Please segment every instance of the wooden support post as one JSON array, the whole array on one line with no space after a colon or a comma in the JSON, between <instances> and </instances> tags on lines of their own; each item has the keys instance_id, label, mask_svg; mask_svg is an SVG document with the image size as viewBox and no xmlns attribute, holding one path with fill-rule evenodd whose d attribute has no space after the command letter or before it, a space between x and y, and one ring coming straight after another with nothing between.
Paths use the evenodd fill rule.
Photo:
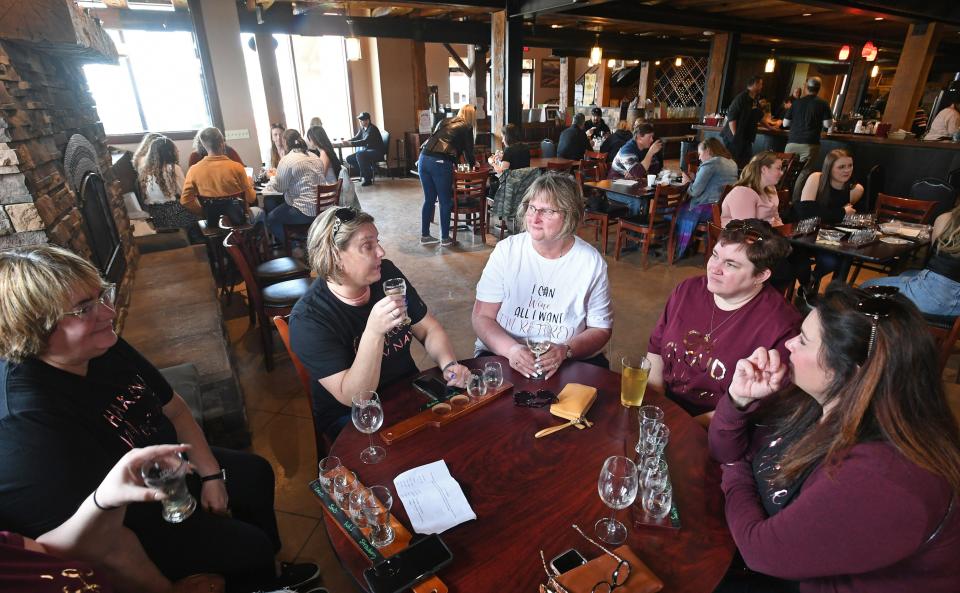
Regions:
<instances>
[{"instance_id":1,"label":"wooden support post","mask_svg":"<svg viewBox=\"0 0 960 593\"><path fill-rule=\"evenodd\" d=\"M470 80L468 92L468 99L470 103L476 105L478 96L484 98L484 109L488 110L486 96L487 67L486 63L487 57L487 51L485 47L471 45L468 49L468 59L471 70Z\"/></svg>"},{"instance_id":2,"label":"wooden support post","mask_svg":"<svg viewBox=\"0 0 960 593\"><path fill-rule=\"evenodd\" d=\"M607 58L602 58L598 66L597 75L597 80L596 105L602 107L606 107L610 99L610 70L607 65Z\"/></svg>"},{"instance_id":3,"label":"wooden support post","mask_svg":"<svg viewBox=\"0 0 960 593\"><path fill-rule=\"evenodd\" d=\"M522 126L521 114L522 110L522 77L523 43L522 39L523 25L522 18L508 18L506 27L505 62L506 95L504 105L506 123L513 123Z\"/></svg>"},{"instance_id":4,"label":"wooden support post","mask_svg":"<svg viewBox=\"0 0 960 593\"><path fill-rule=\"evenodd\" d=\"M891 124L893 129L910 129L943 31L943 26L939 23L921 23L910 25L900 57L882 121Z\"/></svg>"},{"instance_id":5,"label":"wooden support post","mask_svg":"<svg viewBox=\"0 0 960 593\"><path fill-rule=\"evenodd\" d=\"M572 57L560 57L560 79L559 102L559 109L565 124L574 104L575 94L575 83L576 75L575 70L576 58Z\"/></svg>"},{"instance_id":6,"label":"wooden support post","mask_svg":"<svg viewBox=\"0 0 960 593\"><path fill-rule=\"evenodd\" d=\"M729 33L725 42L725 58L720 76L720 93L718 103L718 110L723 110L727 108L735 96L743 89L738 89L734 88L736 73L736 65L738 58L740 38L740 33Z\"/></svg>"},{"instance_id":7,"label":"wooden support post","mask_svg":"<svg viewBox=\"0 0 960 593\"><path fill-rule=\"evenodd\" d=\"M279 72L276 57L275 41L273 35L267 32L256 32L255 40L260 67L269 121L271 124L280 123L287 127L294 127L295 121L288 122L285 116Z\"/></svg>"},{"instance_id":8,"label":"wooden support post","mask_svg":"<svg viewBox=\"0 0 960 593\"><path fill-rule=\"evenodd\" d=\"M491 118L491 129L494 139L495 148L500 149L503 145L499 132L506 122L505 111L506 61L506 35L507 15L506 11L494 12L491 18L491 90L492 96L489 101L488 108L488 114Z\"/></svg>"},{"instance_id":9,"label":"wooden support post","mask_svg":"<svg viewBox=\"0 0 960 593\"><path fill-rule=\"evenodd\" d=\"M730 33L716 33L711 40L711 46L708 61L706 87L703 109L705 114L712 114L720 111L720 100L726 63L728 59L728 52L730 48Z\"/></svg>"},{"instance_id":10,"label":"wooden support post","mask_svg":"<svg viewBox=\"0 0 960 593\"><path fill-rule=\"evenodd\" d=\"M637 107L642 115L647 105L647 99L653 100L654 92L654 86L657 67L653 61L648 61L641 62L641 70L639 78L638 95Z\"/></svg>"},{"instance_id":11,"label":"wooden support post","mask_svg":"<svg viewBox=\"0 0 960 593\"><path fill-rule=\"evenodd\" d=\"M854 60L847 84L845 95L837 116L842 116L842 114L855 112L863 96L866 86L864 83L869 81L869 72L872 67L873 63L866 62L863 58L858 58Z\"/></svg>"},{"instance_id":12,"label":"wooden support post","mask_svg":"<svg viewBox=\"0 0 960 593\"><path fill-rule=\"evenodd\" d=\"M423 41L414 41L412 49L412 70L413 74L414 106L415 111L414 115L415 121L418 121L417 117L420 110L430 109L428 93L428 81L426 72L425 45Z\"/></svg>"}]
</instances>

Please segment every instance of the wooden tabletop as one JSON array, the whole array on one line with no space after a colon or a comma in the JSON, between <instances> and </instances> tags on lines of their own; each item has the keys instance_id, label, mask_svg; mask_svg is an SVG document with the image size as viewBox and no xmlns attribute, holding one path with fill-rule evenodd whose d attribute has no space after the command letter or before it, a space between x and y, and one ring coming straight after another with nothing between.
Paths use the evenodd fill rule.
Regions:
<instances>
[{"instance_id":1,"label":"wooden tabletop","mask_svg":"<svg viewBox=\"0 0 960 593\"><path fill-rule=\"evenodd\" d=\"M572 166L580 161L556 157L546 158L539 157L530 159L530 167L544 169L548 168L549 164L559 165L568 166L566 165Z\"/></svg>"},{"instance_id":2,"label":"wooden tabletop","mask_svg":"<svg viewBox=\"0 0 960 593\"><path fill-rule=\"evenodd\" d=\"M857 260L867 262L885 264L893 262L896 258L908 255L923 247L926 243L905 239L907 243L899 244L886 243L880 240L883 235L878 234L878 239L870 243L858 246L851 244L845 239L836 244L816 241L818 233L810 233L799 236L786 235L793 246L831 253L840 256L840 264L835 274L836 277L846 281L852 263Z\"/></svg>"},{"instance_id":3,"label":"wooden tabletop","mask_svg":"<svg viewBox=\"0 0 960 593\"><path fill-rule=\"evenodd\" d=\"M656 186L647 186L645 180L639 180L634 184L630 185L622 183L616 183L612 180L607 179L594 182L585 182L584 186L615 193L635 198L643 198L648 199L653 196ZM670 183L671 187L683 187L683 184L674 184Z\"/></svg>"},{"instance_id":4,"label":"wooden tabletop","mask_svg":"<svg viewBox=\"0 0 960 593\"><path fill-rule=\"evenodd\" d=\"M541 548L548 559L574 546L590 560L600 553L570 527L575 523L592 535L595 521L610 514L598 496L597 481L604 460L610 455L633 455L638 431L637 411L619 405L620 375L585 363L566 363L550 381L531 381L512 371L502 357L467 360L465 365L478 370L488 360L500 360L506 379L518 389L551 389L556 393L570 381L598 387L599 396L587 416L596 424L588 430L569 428L539 440L532 437L538 430L563 423L546 409L516 408L511 392L442 428L430 428L386 447L387 459L377 465L364 465L359 457L368 437L347 424L330 450L367 485L387 485L395 496L394 477L405 470L443 459L462 488L478 518L448 530L441 536L453 551L453 563L439 574L451 591L477 593L500 591L535 591L545 577L538 554ZM618 512L618 518L629 526L629 545L666 585L664 591L699 593L713 590L729 566L735 546L726 528L718 465L708 457L706 431L677 406L649 389L645 402L661 406L672 435L666 453L682 529L636 526L631 518L634 508ZM384 428L416 413L425 400L405 381L382 392L385 414ZM363 585L362 571L370 564L329 517L325 517L327 531L342 565ZM411 525L399 499L393 507L399 521Z\"/></svg>"}]
</instances>

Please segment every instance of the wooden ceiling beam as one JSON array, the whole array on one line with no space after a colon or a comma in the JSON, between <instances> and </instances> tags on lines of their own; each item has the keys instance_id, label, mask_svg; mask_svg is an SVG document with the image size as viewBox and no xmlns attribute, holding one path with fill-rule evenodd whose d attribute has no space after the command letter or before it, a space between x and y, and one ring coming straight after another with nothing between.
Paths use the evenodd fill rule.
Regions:
<instances>
[{"instance_id":1,"label":"wooden ceiling beam","mask_svg":"<svg viewBox=\"0 0 960 593\"><path fill-rule=\"evenodd\" d=\"M871 16L911 23L916 22L937 22L960 27L960 3L952 1L934 0L912 0L908 2L903 0L789 0L797 4L839 10L847 14Z\"/></svg>"}]
</instances>

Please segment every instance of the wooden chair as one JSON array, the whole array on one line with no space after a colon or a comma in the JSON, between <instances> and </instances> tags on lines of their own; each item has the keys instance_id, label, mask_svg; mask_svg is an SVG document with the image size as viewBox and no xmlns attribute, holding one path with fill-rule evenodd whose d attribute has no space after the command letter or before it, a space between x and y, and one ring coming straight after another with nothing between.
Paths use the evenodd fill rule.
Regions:
<instances>
[{"instance_id":1,"label":"wooden chair","mask_svg":"<svg viewBox=\"0 0 960 593\"><path fill-rule=\"evenodd\" d=\"M305 278L299 278L268 285L264 285L258 281L247 258L248 246L244 245L245 238L243 232L231 231L223 241L224 247L233 260L243 279L247 290L247 297L252 303L259 325L265 366L268 372L273 370L273 341L270 317L289 314L293 306L309 289L310 281Z\"/></svg>"},{"instance_id":2,"label":"wooden chair","mask_svg":"<svg viewBox=\"0 0 960 593\"><path fill-rule=\"evenodd\" d=\"M700 165L700 161L698 152L694 150L690 150L685 154L686 168L688 176L693 179Z\"/></svg>"},{"instance_id":3,"label":"wooden chair","mask_svg":"<svg viewBox=\"0 0 960 593\"><path fill-rule=\"evenodd\" d=\"M317 206L316 213L318 215L329 207L337 206L339 203L343 180L339 178L334 184L319 184L317 187ZM307 237L311 223L306 223L302 224L283 224L284 238L284 249L286 254L292 257L292 247L294 243L306 244Z\"/></svg>"},{"instance_id":4,"label":"wooden chair","mask_svg":"<svg viewBox=\"0 0 960 593\"><path fill-rule=\"evenodd\" d=\"M658 185L654 195L649 204L649 217L645 224L626 219L621 219L615 251L615 259L619 261L622 246L628 241L642 242L642 265L644 269L648 269L648 254L650 246L655 239L667 237L667 253L668 265L672 265L674 257L674 238L673 231L678 208L682 202L684 193L682 189L664 185ZM630 236L629 232L639 234L641 238L637 239Z\"/></svg>"},{"instance_id":5,"label":"wooden chair","mask_svg":"<svg viewBox=\"0 0 960 593\"><path fill-rule=\"evenodd\" d=\"M205 243L212 274L219 291L219 296L229 302L232 295L233 287L237 280L237 273L222 246L222 241L232 228L248 229L252 228L247 222L243 193L224 197L198 197L198 201L203 211L203 217L197 223Z\"/></svg>"},{"instance_id":6,"label":"wooden chair","mask_svg":"<svg viewBox=\"0 0 960 593\"><path fill-rule=\"evenodd\" d=\"M877 221L894 219L921 224L930 224L934 208L937 202L898 197L878 192L876 206Z\"/></svg>"},{"instance_id":7,"label":"wooden chair","mask_svg":"<svg viewBox=\"0 0 960 593\"><path fill-rule=\"evenodd\" d=\"M289 315L285 316L274 316L272 320L289 355L293 364L299 379L304 389L312 412L312 391L311 387L312 383L310 379L309 373L291 347L290 341L288 321ZM326 434L318 431L315 420L314 422L315 441L317 452L317 459L318 461L326 457L332 444Z\"/></svg>"},{"instance_id":8,"label":"wooden chair","mask_svg":"<svg viewBox=\"0 0 960 593\"><path fill-rule=\"evenodd\" d=\"M601 175L601 169L605 169L605 163L597 161L592 161L584 160L574 173L578 186L579 184L586 195L586 188L582 185L586 182L596 182L606 177Z\"/></svg>"},{"instance_id":9,"label":"wooden chair","mask_svg":"<svg viewBox=\"0 0 960 593\"><path fill-rule=\"evenodd\" d=\"M584 154L584 160L591 161L599 161L605 163L607 162L608 153L593 151L586 151Z\"/></svg>"},{"instance_id":10,"label":"wooden chair","mask_svg":"<svg viewBox=\"0 0 960 593\"><path fill-rule=\"evenodd\" d=\"M601 199L600 203L606 204L603 208L590 207L590 196L595 195L600 198L604 197L603 191L583 186L585 181L598 181L605 178L607 166L605 162L594 161L589 164L596 166L596 179L589 178L592 167L587 167L586 172L581 171L578 179L583 189L586 202L584 213L581 223L581 228L588 227L594 230L594 243L598 243L602 254L606 255L610 227L619 224L621 218L627 215L629 211L626 205Z\"/></svg>"},{"instance_id":11,"label":"wooden chair","mask_svg":"<svg viewBox=\"0 0 960 593\"><path fill-rule=\"evenodd\" d=\"M720 232L723 228L721 217L722 213L722 206L723 202L734 186L732 185L725 185L720 198L716 203L712 204L712 217L710 223L700 223L706 226L706 233L707 241L705 257L705 263L710 258ZM697 230L699 231L701 227L698 225Z\"/></svg>"},{"instance_id":12,"label":"wooden chair","mask_svg":"<svg viewBox=\"0 0 960 593\"><path fill-rule=\"evenodd\" d=\"M453 192L451 218L452 240L457 242L458 225L462 222L475 230L479 227L482 242L486 244L487 218L487 199L486 195L489 176L487 172L482 171L478 172L454 172L453 181Z\"/></svg>"},{"instance_id":13,"label":"wooden chair","mask_svg":"<svg viewBox=\"0 0 960 593\"><path fill-rule=\"evenodd\" d=\"M547 170L550 171L557 172L572 173L573 163L568 163L552 162L552 161L547 163Z\"/></svg>"},{"instance_id":14,"label":"wooden chair","mask_svg":"<svg viewBox=\"0 0 960 593\"><path fill-rule=\"evenodd\" d=\"M791 180L795 183L796 177L800 170L800 162L796 153L791 153L782 152L775 153L775 157L782 162L782 174L781 179L777 186L777 190L785 189L789 189L793 186Z\"/></svg>"},{"instance_id":15,"label":"wooden chair","mask_svg":"<svg viewBox=\"0 0 960 593\"><path fill-rule=\"evenodd\" d=\"M954 350L957 341L960 336L960 317L955 317L924 315L929 331L933 337L939 350L938 363L939 372L942 375L949 359ZM960 382L960 370L959 368L955 382Z\"/></svg>"}]
</instances>

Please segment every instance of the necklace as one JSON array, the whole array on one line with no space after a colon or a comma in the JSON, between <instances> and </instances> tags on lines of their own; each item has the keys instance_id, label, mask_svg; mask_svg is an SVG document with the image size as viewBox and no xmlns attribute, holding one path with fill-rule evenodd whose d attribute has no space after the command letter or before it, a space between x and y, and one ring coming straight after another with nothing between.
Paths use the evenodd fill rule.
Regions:
<instances>
[{"instance_id":1,"label":"necklace","mask_svg":"<svg viewBox=\"0 0 960 593\"><path fill-rule=\"evenodd\" d=\"M736 310L722 321L718 325L714 326L715 313L718 308L714 302L711 314L710 329L703 337L704 342L709 342L713 334L717 331L725 324L736 316L739 312L745 308L749 301Z\"/></svg>"},{"instance_id":2,"label":"necklace","mask_svg":"<svg viewBox=\"0 0 960 593\"><path fill-rule=\"evenodd\" d=\"M333 284L327 281L327 285L330 291L341 301L348 305L356 307L364 305L369 301L370 295L370 287L366 286L360 296L353 298L344 296L333 289Z\"/></svg>"},{"instance_id":3,"label":"necklace","mask_svg":"<svg viewBox=\"0 0 960 593\"><path fill-rule=\"evenodd\" d=\"M546 262L542 263L534 259L537 278L540 282L540 286L551 290L553 279L562 266L558 265L560 260L573 248L573 242L569 247L565 246L561 246L560 254L555 258L548 258L539 253L534 247L533 251ZM544 278L546 270L544 268L548 265L552 268L549 273L549 277L545 281ZM533 290L538 290L535 286Z\"/></svg>"}]
</instances>

